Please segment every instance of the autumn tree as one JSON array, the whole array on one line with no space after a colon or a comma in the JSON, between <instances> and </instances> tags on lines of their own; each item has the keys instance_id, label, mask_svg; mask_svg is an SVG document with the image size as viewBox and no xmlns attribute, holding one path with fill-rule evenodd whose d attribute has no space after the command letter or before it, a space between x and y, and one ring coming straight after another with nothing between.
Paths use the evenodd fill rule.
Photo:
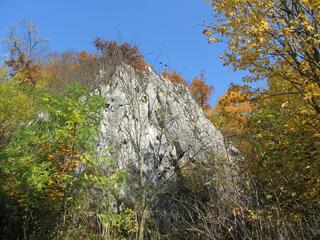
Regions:
<instances>
[{"instance_id":1,"label":"autumn tree","mask_svg":"<svg viewBox=\"0 0 320 240\"><path fill-rule=\"evenodd\" d=\"M52 53L48 56L48 60L46 64L44 64L41 70L41 77L43 81L47 88L53 91L62 91L67 85L71 83L74 78L74 73L78 68L76 62L77 60L76 53L72 51L67 51L60 53Z\"/></svg>"},{"instance_id":2,"label":"autumn tree","mask_svg":"<svg viewBox=\"0 0 320 240\"><path fill-rule=\"evenodd\" d=\"M7 34L7 38L3 41L8 49L10 54L9 59L5 61L6 66L7 66L12 70L11 73L13 77L22 82L27 82L35 85L39 79L39 70L40 66L39 61L41 54L46 43L46 39L40 36L38 30L32 22L23 22L17 27L13 27L9 30Z\"/></svg>"},{"instance_id":3,"label":"autumn tree","mask_svg":"<svg viewBox=\"0 0 320 240\"><path fill-rule=\"evenodd\" d=\"M206 84L205 79L205 75L204 73L200 73L202 74L198 77L196 77L192 80L191 84L188 85L188 87L193 97L199 106L206 112L210 109L209 101L211 93L212 93L213 89L214 88Z\"/></svg>"},{"instance_id":4,"label":"autumn tree","mask_svg":"<svg viewBox=\"0 0 320 240\"><path fill-rule=\"evenodd\" d=\"M248 91L248 87L244 86L236 85L231 85L227 91L220 97L216 105L211 111L209 115L209 119L216 124L225 135L232 138L237 137L245 130L245 126L248 119L253 110L253 103L251 97L252 97Z\"/></svg>"},{"instance_id":5,"label":"autumn tree","mask_svg":"<svg viewBox=\"0 0 320 240\"><path fill-rule=\"evenodd\" d=\"M41 78L44 86L52 91L59 92L63 91L68 85L76 83L87 87L91 89L97 87L95 80L97 75L99 71L99 58L95 55L85 51L78 52L72 51L67 51L60 53L53 53L48 56L47 63L42 65L40 73Z\"/></svg>"},{"instance_id":6,"label":"autumn tree","mask_svg":"<svg viewBox=\"0 0 320 240\"><path fill-rule=\"evenodd\" d=\"M320 195L318 190L320 170L317 164L320 156L319 147L319 133L320 127L316 112L312 110L312 106L304 103L303 98L299 95L290 96L284 95L272 96L272 93L276 93L283 90L291 91L293 87L289 84L285 84L277 79L269 80L269 90L271 97L269 97L264 94L257 98L255 105L257 109L248 121L246 129L246 139L249 141L252 148L250 154L255 158L248 158L247 162L249 171L253 177L257 180L259 187L259 191L263 204L263 209L273 220L272 224L274 230L281 226L285 230L295 225L296 231L291 232L291 237L286 237L292 239L304 239L303 235L310 237L315 235L314 229L318 228L317 219L319 218L320 210L317 203L320 199ZM275 224L280 220L281 225ZM302 225L302 229L298 227Z\"/></svg>"},{"instance_id":7,"label":"autumn tree","mask_svg":"<svg viewBox=\"0 0 320 240\"><path fill-rule=\"evenodd\" d=\"M177 84L184 84L185 86L186 82L180 74L179 75L175 69L174 71L170 73L167 69L165 69L162 74L165 78L171 81L172 83Z\"/></svg>"},{"instance_id":8,"label":"autumn tree","mask_svg":"<svg viewBox=\"0 0 320 240\"><path fill-rule=\"evenodd\" d=\"M222 1L211 0L211 4L214 9L216 21L203 32L209 37L210 42L225 42L228 48L224 56L225 64L233 66L235 70L247 70L251 74L244 80L250 82L265 79L264 87L250 92L250 101L253 107L242 123L234 116L225 114L226 109L233 109L232 101L223 107L224 112L220 112L227 122L233 121L235 125L239 123L239 135L236 142L241 138L248 143L244 149L242 145L237 144L245 158L245 165L244 172L249 175L255 188L250 189L255 193L257 204L250 211L250 222L255 223L262 220L264 224L255 227L261 230L260 236L274 234L272 238L301 239L309 239L318 237L315 231L319 226L317 221L320 212L317 203L320 195L318 189L320 171L317 164L320 154L318 149L320 101L319 68L319 45L320 41L319 28L319 1L304 1L292 0L270 1L234 1L230 0ZM219 128L230 131L228 124Z\"/></svg>"},{"instance_id":9,"label":"autumn tree","mask_svg":"<svg viewBox=\"0 0 320 240\"><path fill-rule=\"evenodd\" d=\"M227 65L231 64L235 70L248 70L252 75L245 80L250 81L275 77L282 81L286 82L293 86L290 92L281 91L275 94L301 95L306 103L312 106L313 110L320 114L320 54L319 50L320 42L319 24L320 20L320 14L319 12L320 2L315 0L306 1L296 0L286 0L274 1L264 0L260 1L250 0L242 1L226 0L222 1L212 0L210 2L214 10L216 20L204 32L209 38L209 42L223 42L227 44L228 50L224 56L224 60Z\"/></svg>"},{"instance_id":10,"label":"autumn tree","mask_svg":"<svg viewBox=\"0 0 320 240\"><path fill-rule=\"evenodd\" d=\"M298 95L291 96L286 94L274 95L280 91L292 91L293 86L275 78L268 80L268 85L261 94L245 86L239 86L233 85L219 100L209 117L224 135L226 139L236 145L245 159L239 163L239 174L247 187L247 195L253 194L253 202L246 206L241 210L249 223L248 227L252 229L253 239L260 239L263 235L276 234L277 238L296 239L308 239L315 234L314 229L318 228L317 221L320 211L316 203L320 197L318 190L320 169L317 164L320 154L318 148L320 127L316 112L312 111L312 107L304 102L302 96Z\"/></svg>"},{"instance_id":11,"label":"autumn tree","mask_svg":"<svg viewBox=\"0 0 320 240\"><path fill-rule=\"evenodd\" d=\"M96 38L94 42L95 47L101 52L103 56L110 60L112 60L112 64L117 65L124 63L125 63L133 67L134 69L142 71L146 69L148 65L147 64L144 60L142 55L138 47L127 43L120 44L114 41L108 41L98 38Z\"/></svg>"}]
</instances>

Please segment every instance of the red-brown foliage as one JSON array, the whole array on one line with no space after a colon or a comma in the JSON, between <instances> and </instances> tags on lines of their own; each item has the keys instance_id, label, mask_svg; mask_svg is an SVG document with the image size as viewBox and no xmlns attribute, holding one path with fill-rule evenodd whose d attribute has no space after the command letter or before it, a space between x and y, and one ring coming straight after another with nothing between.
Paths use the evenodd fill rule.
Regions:
<instances>
[{"instance_id":1,"label":"red-brown foliage","mask_svg":"<svg viewBox=\"0 0 320 240\"><path fill-rule=\"evenodd\" d=\"M118 44L117 42L113 41L108 41L97 38L94 42L95 47L106 57L110 59L112 59L117 63L115 64L120 64L123 62L133 67L134 68L142 71L146 69L148 65L147 64L144 60L140 51L137 46L132 46L132 45L128 43Z\"/></svg>"},{"instance_id":2,"label":"red-brown foliage","mask_svg":"<svg viewBox=\"0 0 320 240\"><path fill-rule=\"evenodd\" d=\"M40 64L34 63L34 62L31 58L27 58L23 52L21 52L16 59L12 58L9 60L5 61L5 65L13 69L13 76L17 76L16 74L20 73L19 79L21 82L34 84L35 85L39 79L39 74Z\"/></svg>"}]
</instances>

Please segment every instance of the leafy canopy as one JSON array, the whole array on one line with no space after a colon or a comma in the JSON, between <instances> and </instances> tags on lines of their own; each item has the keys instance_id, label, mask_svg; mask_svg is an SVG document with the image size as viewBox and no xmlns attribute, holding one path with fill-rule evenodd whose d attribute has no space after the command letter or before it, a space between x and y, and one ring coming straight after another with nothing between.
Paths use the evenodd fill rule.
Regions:
<instances>
[{"instance_id":1,"label":"leafy canopy","mask_svg":"<svg viewBox=\"0 0 320 240\"><path fill-rule=\"evenodd\" d=\"M313 110L320 114L320 35L319 31L320 13L320 2L317 0L277 0L273 1L267 0L248 0L244 1L236 0L222 0L224 1L211 0L210 2L215 12L216 21L209 26L203 33L209 37L209 42L223 42L227 44L228 49L224 56L225 64L232 64L235 70L249 70L252 75L245 80L252 81L277 77L281 81L289 83L292 87L289 93L279 89L280 93L294 94L301 95L306 103L312 106Z\"/></svg>"}]
</instances>

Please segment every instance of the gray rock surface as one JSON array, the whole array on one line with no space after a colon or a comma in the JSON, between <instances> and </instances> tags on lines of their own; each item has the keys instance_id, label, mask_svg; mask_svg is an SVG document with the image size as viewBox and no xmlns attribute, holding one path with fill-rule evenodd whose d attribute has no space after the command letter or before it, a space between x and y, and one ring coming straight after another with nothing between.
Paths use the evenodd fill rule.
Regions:
<instances>
[{"instance_id":1,"label":"gray rock surface","mask_svg":"<svg viewBox=\"0 0 320 240\"><path fill-rule=\"evenodd\" d=\"M106 99L106 103L101 126L101 135L99 140L98 149L99 154L103 156L105 147L112 146L115 153L113 157L117 161L119 169L125 169L137 174L142 166L147 185L156 185L175 180L177 170L193 164L197 161L219 161L222 168L226 169L225 181L231 176L234 163L238 157L238 150L226 146L222 135L206 117L203 111L198 106L185 86L178 84L174 84L158 75L150 68L144 73L138 73L128 66L118 67L112 78L101 82L105 82L99 91ZM101 70L99 78L106 78L105 73ZM225 190L225 182L221 186ZM133 181L132 185L138 184Z\"/></svg>"}]
</instances>

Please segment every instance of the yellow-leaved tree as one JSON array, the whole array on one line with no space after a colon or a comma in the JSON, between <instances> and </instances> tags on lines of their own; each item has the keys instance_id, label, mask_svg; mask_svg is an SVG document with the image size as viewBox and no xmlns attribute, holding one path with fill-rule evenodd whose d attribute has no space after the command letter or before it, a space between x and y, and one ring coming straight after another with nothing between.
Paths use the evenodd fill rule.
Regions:
<instances>
[{"instance_id":1,"label":"yellow-leaved tree","mask_svg":"<svg viewBox=\"0 0 320 240\"><path fill-rule=\"evenodd\" d=\"M252 82L260 80L266 80L261 88L244 92L247 96L243 95L231 88L218 102L212 119L224 133L234 136L234 142L245 157L244 164L244 174L251 180L245 181L254 195L255 202L247 211L253 232L250 232L252 239L318 239L320 208L320 194L319 190L320 176L319 161L320 157L319 144L320 123L319 119L320 109L320 0L211 0L210 2L215 12L215 21L203 31L208 37L210 43L221 42L226 43L227 49L223 58L226 65L231 65L236 70L245 70L249 72L246 82ZM248 99L252 109L244 109Z\"/></svg>"},{"instance_id":2,"label":"yellow-leaved tree","mask_svg":"<svg viewBox=\"0 0 320 240\"><path fill-rule=\"evenodd\" d=\"M210 2L215 11L216 20L204 30L204 34L208 36L210 42L225 42L229 48L224 55L225 64L233 66L235 70L249 70L252 75L246 81L254 81L267 78L276 77L282 81L288 82L294 88L289 92L280 92L275 94L301 95L306 103L312 106L313 110L320 114L320 35L319 31L320 15L320 0L243 0L211 0Z\"/></svg>"}]
</instances>

